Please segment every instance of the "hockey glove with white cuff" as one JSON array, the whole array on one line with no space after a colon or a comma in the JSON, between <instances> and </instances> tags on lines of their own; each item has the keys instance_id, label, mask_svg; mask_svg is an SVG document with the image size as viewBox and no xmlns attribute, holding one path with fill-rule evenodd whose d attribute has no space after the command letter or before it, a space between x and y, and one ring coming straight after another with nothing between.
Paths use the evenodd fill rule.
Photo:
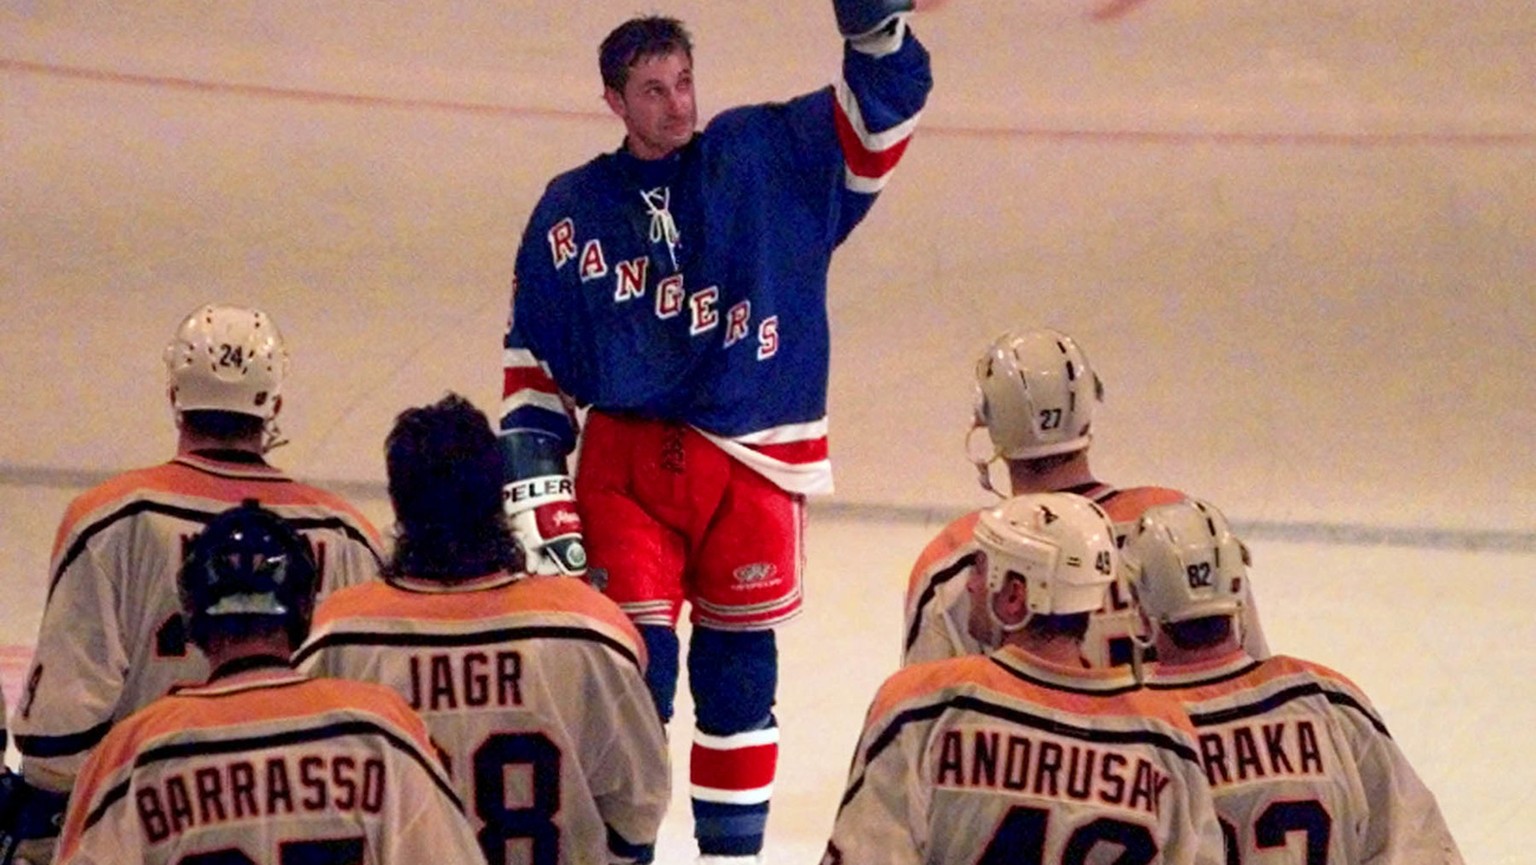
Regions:
<instances>
[{"instance_id":1,"label":"hockey glove with white cuff","mask_svg":"<svg viewBox=\"0 0 1536 865\"><path fill-rule=\"evenodd\" d=\"M513 481L503 486L504 508L509 516L514 536L522 546L526 557L526 570L531 574L579 576L586 571L586 557L580 517L575 510L572 482L568 475L554 474Z\"/></svg>"},{"instance_id":2,"label":"hockey glove with white cuff","mask_svg":"<svg viewBox=\"0 0 1536 865\"><path fill-rule=\"evenodd\" d=\"M895 52L901 45L905 30L905 19L915 8L914 0L832 0L840 33L859 51L876 57Z\"/></svg>"},{"instance_id":3,"label":"hockey glove with white cuff","mask_svg":"<svg viewBox=\"0 0 1536 865\"><path fill-rule=\"evenodd\" d=\"M587 564L581 520L574 506L574 485L564 465L564 457L553 438L535 433L515 432L500 435L504 462L503 508L509 519L512 532L525 554L525 569L529 574L579 576L585 575Z\"/></svg>"}]
</instances>

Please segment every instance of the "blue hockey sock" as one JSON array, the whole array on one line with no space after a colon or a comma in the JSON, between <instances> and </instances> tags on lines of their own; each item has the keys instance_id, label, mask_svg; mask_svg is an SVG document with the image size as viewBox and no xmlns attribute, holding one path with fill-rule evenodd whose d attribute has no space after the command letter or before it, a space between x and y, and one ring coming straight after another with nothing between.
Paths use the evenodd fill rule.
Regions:
<instances>
[{"instance_id":1,"label":"blue hockey sock","mask_svg":"<svg viewBox=\"0 0 1536 865\"><path fill-rule=\"evenodd\" d=\"M701 855L752 855L761 851L778 755L778 730L772 713L777 677L777 650L772 631L731 632L695 627L688 657L690 684L696 707L696 729L689 768L696 838Z\"/></svg>"},{"instance_id":2,"label":"blue hockey sock","mask_svg":"<svg viewBox=\"0 0 1536 865\"><path fill-rule=\"evenodd\" d=\"M641 624L638 628L645 643L649 661L646 674L646 682L650 690L658 713L664 726L670 721L674 713L674 704L679 674L679 662L680 644L676 631L669 626Z\"/></svg>"}]
</instances>

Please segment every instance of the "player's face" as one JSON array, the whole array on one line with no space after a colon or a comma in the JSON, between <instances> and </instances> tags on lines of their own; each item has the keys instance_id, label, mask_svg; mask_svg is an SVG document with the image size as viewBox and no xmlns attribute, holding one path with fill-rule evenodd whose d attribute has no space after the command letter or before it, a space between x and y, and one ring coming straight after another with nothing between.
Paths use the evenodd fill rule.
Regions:
<instances>
[{"instance_id":1,"label":"player's face","mask_svg":"<svg viewBox=\"0 0 1536 865\"><path fill-rule=\"evenodd\" d=\"M611 110L623 120L626 128L628 150L640 159L658 159L668 155L684 145L691 139L697 124L697 116L691 60L684 52L676 51L667 54L642 57L632 65L622 93L611 89L605 90L605 99Z\"/></svg>"}]
</instances>

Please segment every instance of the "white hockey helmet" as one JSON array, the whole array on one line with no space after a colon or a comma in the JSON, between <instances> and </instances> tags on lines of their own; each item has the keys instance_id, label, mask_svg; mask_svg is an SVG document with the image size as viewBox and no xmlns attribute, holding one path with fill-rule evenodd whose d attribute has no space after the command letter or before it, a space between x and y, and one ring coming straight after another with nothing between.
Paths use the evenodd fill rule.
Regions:
<instances>
[{"instance_id":1,"label":"white hockey helmet","mask_svg":"<svg viewBox=\"0 0 1536 865\"><path fill-rule=\"evenodd\" d=\"M1070 336L1051 328L1007 332L996 338L976 364L975 425L986 426L994 447L995 458L1031 459L1080 450L1088 445L1094 404L1102 400L1103 389L1084 352Z\"/></svg>"},{"instance_id":2,"label":"white hockey helmet","mask_svg":"<svg viewBox=\"0 0 1536 865\"><path fill-rule=\"evenodd\" d=\"M1010 572L1025 580L1029 613L1033 614L1061 615L1096 611L1104 605L1109 587L1121 568L1112 521L1098 505L1083 496L1061 493L1022 494L982 513L973 535L985 558L987 594L989 601L1002 589ZM1004 630L1017 629L1019 623Z\"/></svg>"},{"instance_id":3,"label":"white hockey helmet","mask_svg":"<svg viewBox=\"0 0 1536 865\"><path fill-rule=\"evenodd\" d=\"M1125 557L1136 591L1138 604L1151 621L1169 623L1216 615L1235 614L1241 609L1246 575L1246 548L1232 532L1224 515L1211 504L1196 499L1149 508L1132 529L1125 543Z\"/></svg>"},{"instance_id":4,"label":"white hockey helmet","mask_svg":"<svg viewBox=\"0 0 1536 865\"><path fill-rule=\"evenodd\" d=\"M208 304L192 312L181 323L163 354L174 410L217 410L252 415L271 422L277 411L277 405L288 364L288 353L275 323L260 309Z\"/></svg>"}]
</instances>

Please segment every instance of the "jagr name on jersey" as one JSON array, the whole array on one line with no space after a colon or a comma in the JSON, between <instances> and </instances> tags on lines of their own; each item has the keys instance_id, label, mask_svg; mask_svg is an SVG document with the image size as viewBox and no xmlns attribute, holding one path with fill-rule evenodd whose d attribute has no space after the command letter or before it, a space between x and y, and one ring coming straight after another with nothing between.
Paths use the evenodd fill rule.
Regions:
<instances>
[{"instance_id":1,"label":"jagr name on jersey","mask_svg":"<svg viewBox=\"0 0 1536 865\"><path fill-rule=\"evenodd\" d=\"M655 284L654 315L661 320L677 318L686 310L690 336L699 336L716 330L721 324L722 315L717 308L721 291L716 285L689 291L685 290L683 273L676 273L663 278ZM555 271L572 262L577 262L579 280L583 284L609 276L610 268L599 238L590 238L578 246L574 221L567 217L554 224L547 236ZM649 256L642 256L618 263L612 269L614 280L613 302L622 304L643 298L648 290ZM744 299L732 306L724 315L725 329L722 346L728 348L751 335L751 301ZM763 318L756 326L757 360L765 360L776 355L779 343L777 315Z\"/></svg>"},{"instance_id":2,"label":"jagr name on jersey","mask_svg":"<svg viewBox=\"0 0 1536 865\"><path fill-rule=\"evenodd\" d=\"M973 790L1026 793L1042 797L1096 802L1157 815L1170 777L1142 756L1113 749L1025 736L1013 730L973 728L944 730L934 767L934 784L938 789Z\"/></svg>"},{"instance_id":3,"label":"jagr name on jersey","mask_svg":"<svg viewBox=\"0 0 1536 865\"><path fill-rule=\"evenodd\" d=\"M412 654L408 660L410 685L409 704L416 711L440 711L489 706L504 707L523 705L521 678L523 670L520 652L504 650L491 653L476 650L467 652L459 656L449 653Z\"/></svg>"}]
</instances>

